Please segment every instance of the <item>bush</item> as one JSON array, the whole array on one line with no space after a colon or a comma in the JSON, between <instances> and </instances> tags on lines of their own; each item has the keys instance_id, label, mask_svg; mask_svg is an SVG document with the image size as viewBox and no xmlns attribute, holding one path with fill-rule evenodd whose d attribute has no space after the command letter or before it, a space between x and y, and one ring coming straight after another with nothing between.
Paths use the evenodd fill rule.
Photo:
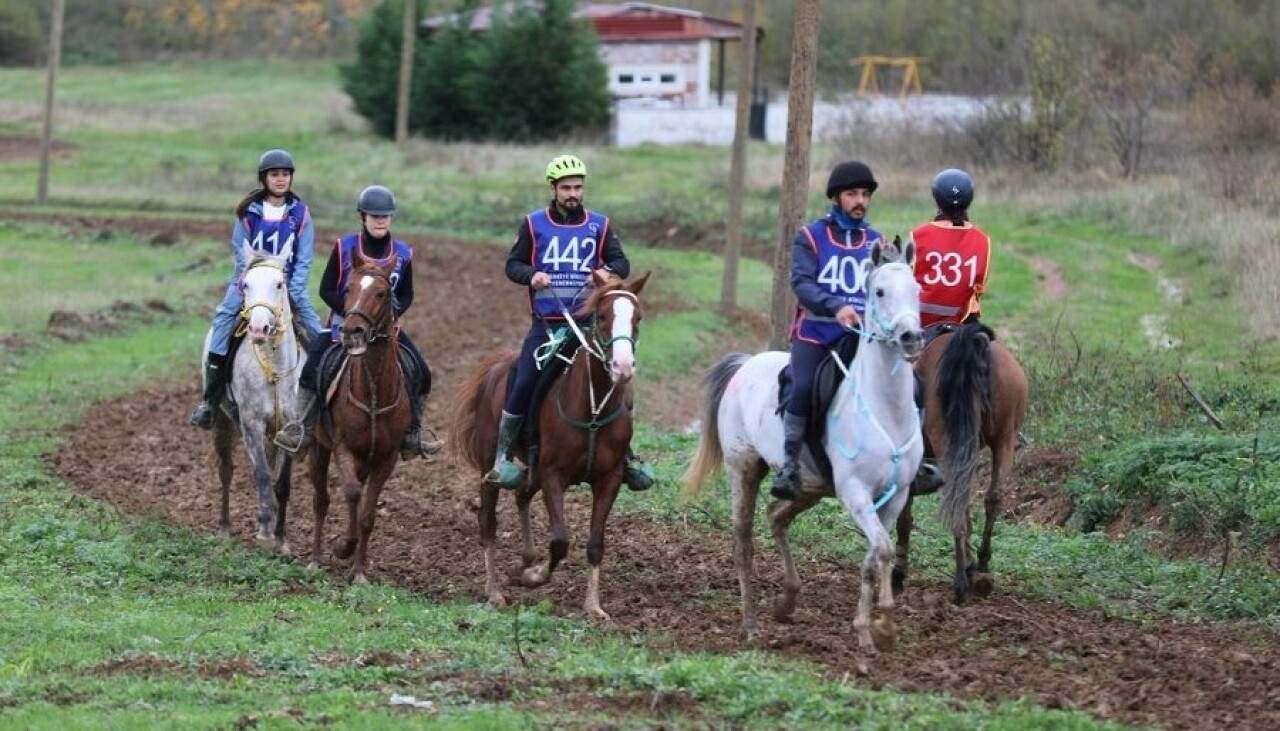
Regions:
<instances>
[{"instance_id":1,"label":"bush","mask_svg":"<svg viewBox=\"0 0 1280 731\"><path fill-rule=\"evenodd\" d=\"M28 3L24 0L0 0L0 66L34 65L39 62L42 49L43 32L33 4Z\"/></svg>"}]
</instances>

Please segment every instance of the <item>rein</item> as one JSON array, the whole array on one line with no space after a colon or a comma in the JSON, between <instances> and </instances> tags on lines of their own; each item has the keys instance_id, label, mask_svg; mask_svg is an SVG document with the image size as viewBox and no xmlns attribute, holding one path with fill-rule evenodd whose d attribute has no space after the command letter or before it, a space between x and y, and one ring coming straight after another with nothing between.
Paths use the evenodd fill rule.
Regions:
<instances>
[{"instance_id":1,"label":"rein","mask_svg":"<svg viewBox=\"0 0 1280 731\"><path fill-rule=\"evenodd\" d=\"M891 500L900 488L898 480L898 467L902 457L921 435L919 410L912 409L915 421L911 437L896 447L894 440L876 417L862 391L862 384L853 376L834 350L831 350L832 359L846 378L839 388L853 387L855 408L865 417L890 446L891 452L890 478L886 489L874 502L868 511L875 513ZM881 344L892 349L898 356L889 372L890 377L894 376L905 359L893 334L895 328L910 313L902 312L892 318L885 318L875 306L875 297L870 297L867 304L867 317L877 329L876 332L856 327L848 329L859 334L864 342ZM833 443L845 458L854 461L861 455L865 443L860 432L856 451L851 453L838 439L838 433L834 428L838 422L838 413L833 409L828 415L827 429ZM891 262L880 267L900 266L907 267L902 262ZM860 348L854 360L863 356Z\"/></svg>"},{"instance_id":2,"label":"rein","mask_svg":"<svg viewBox=\"0 0 1280 731\"><path fill-rule=\"evenodd\" d=\"M354 368L344 368L343 372L347 400L369 416L369 451L365 462L372 463L376 444L376 432L378 417L399 407L406 396L406 388L396 388L397 395L394 401L382 407L378 403L378 381L374 374L374 369L370 367L362 367L369 393L369 404L363 403L355 395L352 382ZM399 364L397 340L390 333L393 323L391 303L389 299L384 315L376 319L359 307L354 308L346 313L345 318L359 316L368 323L370 335L366 340L366 346L371 345L382 338L388 340L391 346L390 355L395 361L395 365L403 387L404 375ZM363 269L357 273L376 277L386 282L389 292L391 287L390 278L379 269ZM348 365L353 356L346 354ZM382 327L385 320L386 328Z\"/></svg>"},{"instance_id":3,"label":"rein","mask_svg":"<svg viewBox=\"0 0 1280 731\"><path fill-rule=\"evenodd\" d=\"M279 349L287 333L293 328L291 311L288 305L287 293L282 290L277 301L257 300L251 303L247 302L243 304L238 316L238 321L233 336L242 338L247 332L251 314L254 309L263 308L271 314L271 336L267 344L268 352L264 353L262 348L258 343L250 342L255 359L267 383L272 387L273 403L272 429L278 430L282 423L282 400L279 387L280 381L297 370L298 364L296 358L294 365L282 371L275 371L274 355ZM257 260L250 264L245 273L259 267L267 267L279 270L283 275L284 263L276 259L267 258Z\"/></svg>"},{"instance_id":4,"label":"rein","mask_svg":"<svg viewBox=\"0 0 1280 731\"><path fill-rule=\"evenodd\" d=\"M601 414L617 389L618 383L614 381L602 399L598 400L591 371L591 362L587 360L587 369L590 421L582 421L574 418L566 413L563 402L563 390L569 374L565 374L556 387L556 406L562 420L574 427L585 430L588 434L588 445L583 480L588 479L597 446L597 435L600 430L617 419L622 413L625 404L619 402L614 410L602 418ZM590 356L600 362L608 374L607 350L617 341L628 341L635 347L635 338L628 335L610 337L607 341L601 342L597 316L592 316L591 337L587 336L562 304L561 308L569 327L580 342L580 350L585 350ZM615 290L601 294L601 298L613 296L626 296L638 305L638 299L634 293L626 290ZM569 365L570 372L577 361L576 351Z\"/></svg>"}]
</instances>

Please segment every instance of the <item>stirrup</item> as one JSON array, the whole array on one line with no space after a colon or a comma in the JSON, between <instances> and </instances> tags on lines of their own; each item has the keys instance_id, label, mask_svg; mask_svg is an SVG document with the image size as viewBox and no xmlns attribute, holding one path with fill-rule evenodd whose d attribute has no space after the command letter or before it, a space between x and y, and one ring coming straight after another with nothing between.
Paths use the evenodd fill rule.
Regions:
<instances>
[{"instance_id":1,"label":"stirrup","mask_svg":"<svg viewBox=\"0 0 1280 731\"><path fill-rule=\"evenodd\" d=\"M657 483L653 467L647 463L638 460L633 462L629 461L624 465L623 482L633 491L643 491L651 488Z\"/></svg>"},{"instance_id":2,"label":"stirrup","mask_svg":"<svg viewBox=\"0 0 1280 731\"><path fill-rule=\"evenodd\" d=\"M298 422L291 422L284 425L276 433L273 439L273 445L291 454L297 454L308 444L309 438L305 424Z\"/></svg>"},{"instance_id":3,"label":"stirrup","mask_svg":"<svg viewBox=\"0 0 1280 731\"><path fill-rule=\"evenodd\" d=\"M213 420L213 409L211 405L205 401L201 401L193 410L189 416L188 423L192 426L208 430L212 428Z\"/></svg>"},{"instance_id":4,"label":"stirrup","mask_svg":"<svg viewBox=\"0 0 1280 731\"><path fill-rule=\"evenodd\" d=\"M420 441L421 452L424 457L431 457L441 452L445 445L444 440L440 439L434 430L429 427L423 427L421 431L426 433L430 438L424 441Z\"/></svg>"},{"instance_id":5,"label":"stirrup","mask_svg":"<svg viewBox=\"0 0 1280 731\"><path fill-rule=\"evenodd\" d=\"M508 460L500 463L490 470L483 478L486 483L506 489L517 489L523 486L526 468L513 461Z\"/></svg>"}]
</instances>

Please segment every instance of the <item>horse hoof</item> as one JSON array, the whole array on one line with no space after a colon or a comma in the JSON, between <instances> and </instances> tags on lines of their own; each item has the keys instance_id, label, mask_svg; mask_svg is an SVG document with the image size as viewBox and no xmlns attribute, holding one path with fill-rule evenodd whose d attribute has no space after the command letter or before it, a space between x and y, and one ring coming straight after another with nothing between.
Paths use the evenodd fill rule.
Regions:
<instances>
[{"instance_id":1,"label":"horse hoof","mask_svg":"<svg viewBox=\"0 0 1280 731\"><path fill-rule=\"evenodd\" d=\"M872 627L871 637L873 644L877 651L884 652L891 652L895 649L896 643L896 627L892 618L888 617L884 617L874 621Z\"/></svg>"},{"instance_id":2,"label":"horse hoof","mask_svg":"<svg viewBox=\"0 0 1280 731\"><path fill-rule=\"evenodd\" d=\"M217 532L217 538L222 540L226 540L230 538L230 533L229 529L225 528L219 528Z\"/></svg>"},{"instance_id":3,"label":"horse hoof","mask_svg":"<svg viewBox=\"0 0 1280 731\"><path fill-rule=\"evenodd\" d=\"M345 560L350 558L354 551L355 545L354 541L342 540L335 541L332 547L332 551L335 556L341 560Z\"/></svg>"},{"instance_id":4,"label":"horse hoof","mask_svg":"<svg viewBox=\"0 0 1280 731\"><path fill-rule=\"evenodd\" d=\"M776 598L773 604L772 615L775 620L782 623L788 623L792 622L796 603L794 595L783 595Z\"/></svg>"},{"instance_id":5,"label":"horse hoof","mask_svg":"<svg viewBox=\"0 0 1280 731\"><path fill-rule=\"evenodd\" d=\"M504 596L500 592L494 591L488 594L487 602L495 609L501 609L506 607L507 603Z\"/></svg>"},{"instance_id":6,"label":"horse hoof","mask_svg":"<svg viewBox=\"0 0 1280 731\"><path fill-rule=\"evenodd\" d=\"M306 568L309 571L320 571L322 570L318 561L312 560L307 563Z\"/></svg>"},{"instance_id":7,"label":"horse hoof","mask_svg":"<svg viewBox=\"0 0 1280 731\"><path fill-rule=\"evenodd\" d=\"M994 578L989 574L980 574L975 577L972 586L972 590L974 595L979 598L987 598L994 591Z\"/></svg>"},{"instance_id":8,"label":"horse hoof","mask_svg":"<svg viewBox=\"0 0 1280 731\"><path fill-rule=\"evenodd\" d=\"M358 573L353 575L352 583L359 585L366 585L370 583L367 577L364 573Z\"/></svg>"},{"instance_id":9,"label":"horse hoof","mask_svg":"<svg viewBox=\"0 0 1280 731\"><path fill-rule=\"evenodd\" d=\"M264 536L260 535L255 537L255 542L260 549L271 551L275 551L277 546L274 537L270 536Z\"/></svg>"},{"instance_id":10,"label":"horse hoof","mask_svg":"<svg viewBox=\"0 0 1280 731\"><path fill-rule=\"evenodd\" d=\"M609 622L611 618L607 613L597 606L596 608L588 608L587 613L591 619L602 622Z\"/></svg>"},{"instance_id":11,"label":"horse hoof","mask_svg":"<svg viewBox=\"0 0 1280 731\"><path fill-rule=\"evenodd\" d=\"M535 588L546 584L549 579L549 573L544 570L542 566L535 566L521 572L519 579L521 584L527 588Z\"/></svg>"}]
</instances>

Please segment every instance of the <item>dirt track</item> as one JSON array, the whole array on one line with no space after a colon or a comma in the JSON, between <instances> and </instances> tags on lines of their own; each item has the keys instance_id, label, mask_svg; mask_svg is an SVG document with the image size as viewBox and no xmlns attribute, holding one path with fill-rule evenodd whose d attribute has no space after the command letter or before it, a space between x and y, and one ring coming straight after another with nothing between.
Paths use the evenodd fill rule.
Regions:
<instances>
[{"instance_id":1,"label":"dirt track","mask_svg":"<svg viewBox=\"0 0 1280 731\"><path fill-rule=\"evenodd\" d=\"M1280 648L1267 636L1236 627L1210 628L1162 621L1146 627L1064 609L1047 601L1019 600L1005 583L992 598L959 609L950 604L947 582L915 580L900 603L898 650L872 659L858 650L850 628L858 590L858 567L798 555L805 585L794 625L778 625L762 614L763 649L821 665L829 677L863 685L995 701L1027 697L1046 707L1077 709L1098 717L1165 728L1280 729ZM68 435L55 460L57 473L86 493L110 501L128 513L155 512L174 523L212 534L216 524L216 479L208 466L209 434L185 426L185 416L198 394L195 367L182 388L145 391L95 407ZM742 650L729 534L700 526L684 526L614 515L609 527L601 602L613 618L607 628L625 635L643 633L671 649L720 652ZM401 464L388 485L371 544L371 579L396 583L431 598L483 600L483 570L472 503L478 476L447 460ZM406 325L433 365L437 386L429 407L429 422L444 426L452 388L486 350L516 345L524 327L522 292L501 278L500 250L436 240L417 251L418 296ZM550 600L558 612L580 618L587 574L581 541L590 495L580 489L570 494L569 519L575 535L570 555L550 585L536 590L510 589L508 599L526 602ZM693 417L693 379L644 396L641 414L675 426ZM288 536L296 556L310 541L311 487L297 468ZM241 463L232 508L233 535L248 542L253 534L252 490ZM762 598L771 599L781 581L775 551L760 546L757 563ZM508 497L500 517L500 551L510 564L519 559L514 510ZM342 531L340 504L335 502L326 531L332 537ZM329 573L345 581L345 567L330 563Z\"/></svg>"}]
</instances>

